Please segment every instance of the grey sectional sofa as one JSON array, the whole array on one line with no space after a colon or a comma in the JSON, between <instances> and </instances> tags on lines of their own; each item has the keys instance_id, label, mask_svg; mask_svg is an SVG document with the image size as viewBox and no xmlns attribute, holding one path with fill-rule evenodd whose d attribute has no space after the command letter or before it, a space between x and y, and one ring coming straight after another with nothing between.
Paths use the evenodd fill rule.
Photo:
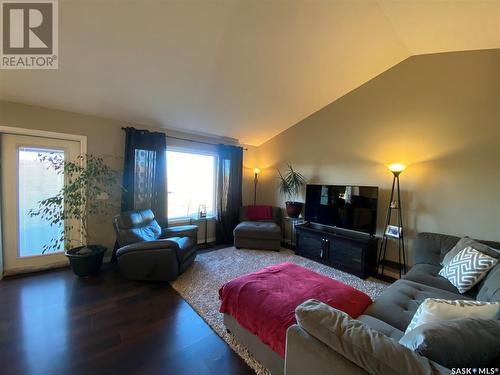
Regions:
<instances>
[{"instance_id":1,"label":"grey sectional sofa","mask_svg":"<svg viewBox=\"0 0 500 375\"><path fill-rule=\"evenodd\" d=\"M286 375L316 374L447 374L451 371L430 360L415 353L398 343L421 302L426 298L459 299L473 299L500 302L500 264L496 265L480 283L465 295L461 294L448 280L438 275L444 255L459 241L458 237L432 233L419 233L414 244L414 266L402 279L395 282L356 320L320 302L309 301L297 308L297 324L290 327L287 332L287 342L285 362L285 371ZM479 241L499 250L500 243L484 241ZM358 350L353 350L352 345L357 346Z\"/></svg>"}]
</instances>

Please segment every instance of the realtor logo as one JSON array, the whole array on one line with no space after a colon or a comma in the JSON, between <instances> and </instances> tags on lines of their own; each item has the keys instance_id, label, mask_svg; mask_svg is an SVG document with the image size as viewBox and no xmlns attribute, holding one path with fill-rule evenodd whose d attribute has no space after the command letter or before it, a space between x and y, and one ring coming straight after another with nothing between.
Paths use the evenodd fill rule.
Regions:
<instances>
[{"instance_id":1,"label":"realtor logo","mask_svg":"<svg viewBox=\"0 0 500 375\"><path fill-rule=\"evenodd\" d=\"M0 69L58 69L58 5L57 0L33 0L29 1L11 0L0 0L0 18L1 22Z\"/></svg>"}]
</instances>

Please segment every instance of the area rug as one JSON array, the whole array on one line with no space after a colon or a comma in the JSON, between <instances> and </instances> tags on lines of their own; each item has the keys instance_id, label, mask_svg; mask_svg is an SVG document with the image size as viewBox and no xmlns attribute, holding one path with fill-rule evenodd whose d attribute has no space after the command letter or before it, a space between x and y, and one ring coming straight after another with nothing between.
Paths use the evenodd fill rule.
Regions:
<instances>
[{"instance_id":1,"label":"area rug","mask_svg":"<svg viewBox=\"0 0 500 375\"><path fill-rule=\"evenodd\" d=\"M331 278L340 281L366 293L373 299L379 296L388 285L384 282L374 279L363 280L353 275L335 269L296 255L292 251L283 249L279 252L256 250L237 249L232 247L199 254L194 263L188 270L177 279L171 283L173 287L198 313L213 329L216 333L224 339L237 354L241 356L250 367L259 375L269 373L265 367L260 364L234 336L226 331L223 322L223 316L219 311L220 302L218 296L218 291L223 284L232 279L241 275L259 270L264 267L285 262L292 262Z\"/></svg>"}]
</instances>

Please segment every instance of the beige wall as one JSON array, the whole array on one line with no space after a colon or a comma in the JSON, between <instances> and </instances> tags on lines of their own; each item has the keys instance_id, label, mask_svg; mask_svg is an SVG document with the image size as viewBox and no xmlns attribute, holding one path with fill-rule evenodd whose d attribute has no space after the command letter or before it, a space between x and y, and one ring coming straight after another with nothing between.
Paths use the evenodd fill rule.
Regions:
<instances>
[{"instance_id":1,"label":"beige wall","mask_svg":"<svg viewBox=\"0 0 500 375\"><path fill-rule=\"evenodd\" d=\"M115 168L121 171L123 163L124 141L124 133L120 127L130 125L123 122L97 117L15 103L0 101L0 125L74 134L87 136L87 149L89 153L103 156ZM90 230L95 234L95 242L103 244L112 249L115 240L115 236L112 226L112 218L114 212L107 216L95 218L89 223ZM142 125L133 125L139 128L150 128L151 130L162 131L170 135L190 138L195 140L210 141L219 141L215 139L209 139L205 136L189 135L175 131L157 129ZM210 222L208 226L208 239L213 241L215 236L214 223ZM204 241L204 225L200 225L199 240ZM225 138L220 140L226 143L231 140ZM168 140L169 143L180 143L174 140ZM117 199L116 203L118 208L120 203ZM183 145L189 145L185 141Z\"/></svg>"},{"instance_id":2,"label":"beige wall","mask_svg":"<svg viewBox=\"0 0 500 375\"><path fill-rule=\"evenodd\" d=\"M419 231L432 231L500 241L500 50L481 51L436 54L411 57L290 128L262 145L252 153L253 162L263 170L259 187L260 203L285 205L276 188L276 168L290 162L313 183L377 185L381 188L378 221L378 231L383 227L392 175L385 167L383 163L402 162L410 165L401 177L405 218L410 239Z\"/></svg>"},{"instance_id":3,"label":"beige wall","mask_svg":"<svg viewBox=\"0 0 500 375\"><path fill-rule=\"evenodd\" d=\"M242 187L243 201L243 205L253 204L254 192L254 168L259 166L257 157L258 153L258 147L254 146L245 146L246 150L244 151L243 166L243 183ZM259 200L260 196L259 194L257 200Z\"/></svg>"}]
</instances>

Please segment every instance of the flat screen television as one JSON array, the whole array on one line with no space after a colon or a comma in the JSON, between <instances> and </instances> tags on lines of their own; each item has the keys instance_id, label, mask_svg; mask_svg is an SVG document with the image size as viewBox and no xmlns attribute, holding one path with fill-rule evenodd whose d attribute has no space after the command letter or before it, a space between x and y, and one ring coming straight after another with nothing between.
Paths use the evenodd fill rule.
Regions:
<instances>
[{"instance_id":1,"label":"flat screen television","mask_svg":"<svg viewBox=\"0 0 500 375\"><path fill-rule=\"evenodd\" d=\"M376 230L378 194L378 187L368 186L323 185L318 185L308 184L306 188L305 220L314 223L351 230L362 232L374 235Z\"/></svg>"}]
</instances>

